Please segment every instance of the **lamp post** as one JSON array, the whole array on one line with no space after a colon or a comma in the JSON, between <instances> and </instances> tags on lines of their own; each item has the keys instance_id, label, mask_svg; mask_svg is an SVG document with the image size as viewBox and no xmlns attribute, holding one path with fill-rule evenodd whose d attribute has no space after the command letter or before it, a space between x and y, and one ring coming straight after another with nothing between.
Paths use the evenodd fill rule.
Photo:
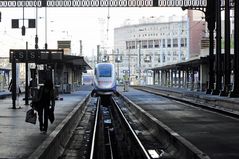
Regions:
<instances>
[{"instance_id":1,"label":"lamp post","mask_svg":"<svg viewBox=\"0 0 239 159\"><path fill-rule=\"evenodd\" d=\"M26 52L27 56L26 57L25 70L26 74L25 79L25 105L29 105L29 97L28 99L29 95L29 91L28 80L28 42L26 42Z\"/></svg>"},{"instance_id":2,"label":"lamp post","mask_svg":"<svg viewBox=\"0 0 239 159\"><path fill-rule=\"evenodd\" d=\"M129 85L130 83L130 49L129 47L128 60L128 75Z\"/></svg>"},{"instance_id":3,"label":"lamp post","mask_svg":"<svg viewBox=\"0 0 239 159\"><path fill-rule=\"evenodd\" d=\"M139 78L138 76L139 82L140 85L141 77L141 41L140 40L135 42L138 44L136 45L138 48L138 69L139 73L138 71L139 74Z\"/></svg>"},{"instance_id":4,"label":"lamp post","mask_svg":"<svg viewBox=\"0 0 239 159\"><path fill-rule=\"evenodd\" d=\"M79 40L79 56L82 56L82 40Z\"/></svg>"},{"instance_id":5,"label":"lamp post","mask_svg":"<svg viewBox=\"0 0 239 159\"><path fill-rule=\"evenodd\" d=\"M117 51L117 80L119 80L119 61L120 63L119 54L119 49L115 50Z\"/></svg>"}]
</instances>

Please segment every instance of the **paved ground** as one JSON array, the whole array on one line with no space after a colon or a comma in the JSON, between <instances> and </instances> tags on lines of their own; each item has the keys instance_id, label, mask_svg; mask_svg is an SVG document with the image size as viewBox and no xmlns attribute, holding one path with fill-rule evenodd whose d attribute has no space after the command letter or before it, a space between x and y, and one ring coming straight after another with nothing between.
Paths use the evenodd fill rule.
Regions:
<instances>
[{"instance_id":1,"label":"paved ground","mask_svg":"<svg viewBox=\"0 0 239 159\"><path fill-rule=\"evenodd\" d=\"M91 89L87 87L83 86L80 91L70 94L59 95L64 99L61 101L56 101L55 118L56 118L54 123L49 125L49 129L46 135L40 133L38 123L35 125L30 124L25 122L26 111L30 109L30 106L25 106L22 99L24 96L23 94L17 102L17 108L22 107L19 109L11 109L12 105L11 96L4 99L0 99L0 158L27 158L46 138L64 118L74 107L78 103L89 93ZM148 109L153 109L164 110L167 114L182 120L189 119L193 116L197 116L205 122L199 127L204 127L209 124L213 125L217 123L218 129L223 129L221 124L228 120L221 120L217 122L206 119L208 118L201 117L202 115L198 113L182 117L181 110L176 106L171 104L166 101L163 102L158 99L148 99L146 95L137 100L147 106L149 102L153 102L154 106ZM133 89L129 88L129 92L125 92L123 93L135 97L139 96L141 94L134 93ZM203 131L198 132L203 136L214 135L212 131ZM235 126L231 130L231 134L238 126L237 122L232 122L228 125ZM9 92L0 92L0 97L4 95L9 95ZM215 96L211 96L216 100L222 97ZM191 123L195 125L195 123L190 122L186 122L179 126ZM121 87L117 89L121 92L123 92L123 88ZM168 117L164 120L171 122ZM218 151L223 151L221 147ZM203 95L202 93L198 92L199 95ZM239 100L239 98L235 99L230 100ZM197 91L193 93L197 95ZM239 141L238 139L231 141ZM229 126L224 128L229 129ZM175 89L176 92L179 89ZM182 110L186 110L184 107ZM190 132L188 135L192 135ZM217 138L215 138L216 143ZM201 146L206 146L205 144ZM160 108L158 107L160 104ZM158 115L160 114L158 111ZM196 142L200 140L194 141ZM167 103L167 105L164 104ZM173 125L173 123L170 124Z\"/></svg>"},{"instance_id":2,"label":"paved ground","mask_svg":"<svg viewBox=\"0 0 239 159\"><path fill-rule=\"evenodd\" d=\"M213 159L239 159L239 124L238 119L231 118L217 113L214 113L190 106L185 105L156 95L132 89L131 88L128 92L123 92L124 96L125 95L131 100L165 124L174 131L182 136L208 155ZM215 98L216 101L219 96L212 96L209 98ZM198 92L193 92L196 94Z\"/></svg>"},{"instance_id":3,"label":"paved ground","mask_svg":"<svg viewBox=\"0 0 239 159\"><path fill-rule=\"evenodd\" d=\"M7 159L16 158L27 158L44 140L55 128L78 103L91 92L88 88L82 87L80 91L69 94L63 94L59 96L64 98L61 102L61 100L56 101L55 112L55 119L54 123L49 125L48 133L44 134L40 133L38 121L36 125L31 124L25 122L26 111L30 109L30 106L25 106L22 99L24 96L20 96L20 98L16 103L18 109L12 109L12 102L10 97L5 98L0 100L0 158L9 158ZM3 93L8 93L6 92L0 92Z\"/></svg>"}]
</instances>

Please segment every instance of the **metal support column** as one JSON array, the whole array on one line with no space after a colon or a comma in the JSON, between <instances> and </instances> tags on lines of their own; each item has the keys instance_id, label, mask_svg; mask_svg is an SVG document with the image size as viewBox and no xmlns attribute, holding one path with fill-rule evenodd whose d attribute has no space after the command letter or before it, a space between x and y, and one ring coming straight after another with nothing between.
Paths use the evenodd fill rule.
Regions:
<instances>
[{"instance_id":1,"label":"metal support column","mask_svg":"<svg viewBox=\"0 0 239 159\"><path fill-rule=\"evenodd\" d=\"M165 86L168 87L170 82L169 74L170 76L170 74L169 70L165 70Z\"/></svg>"},{"instance_id":2,"label":"metal support column","mask_svg":"<svg viewBox=\"0 0 239 159\"><path fill-rule=\"evenodd\" d=\"M170 73L170 85L168 86L173 87L173 70L171 68Z\"/></svg>"},{"instance_id":3,"label":"metal support column","mask_svg":"<svg viewBox=\"0 0 239 159\"><path fill-rule=\"evenodd\" d=\"M194 73L194 68L191 68L191 90L194 90L195 86L194 88L195 80L194 75L195 71Z\"/></svg>"},{"instance_id":4,"label":"metal support column","mask_svg":"<svg viewBox=\"0 0 239 159\"><path fill-rule=\"evenodd\" d=\"M216 31L216 87L212 92L211 94L214 95L219 95L220 91L222 88L222 73L221 56L221 0L216 0Z\"/></svg>"},{"instance_id":5,"label":"metal support column","mask_svg":"<svg viewBox=\"0 0 239 159\"><path fill-rule=\"evenodd\" d=\"M165 74L164 72L164 86L167 86L168 76L168 71L166 70L164 70Z\"/></svg>"},{"instance_id":6,"label":"metal support column","mask_svg":"<svg viewBox=\"0 0 239 159\"><path fill-rule=\"evenodd\" d=\"M209 49L209 59L208 63L209 67L209 72L208 87L206 93L207 94L211 94L211 93L214 88L214 84L215 80L214 75L214 42L214 38L215 20L215 0L208 0L207 3L206 18L207 24L208 22L209 38L209 44L210 42Z\"/></svg>"},{"instance_id":7,"label":"metal support column","mask_svg":"<svg viewBox=\"0 0 239 159\"><path fill-rule=\"evenodd\" d=\"M186 84L184 83L186 83L185 76L185 70L183 68L182 73L182 88L185 88Z\"/></svg>"},{"instance_id":8,"label":"metal support column","mask_svg":"<svg viewBox=\"0 0 239 159\"><path fill-rule=\"evenodd\" d=\"M158 85L161 86L161 72L162 71L158 70Z\"/></svg>"},{"instance_id":9,"label":"metal support column","mask_svg":"<svg viewBox=\"0 0 239 159\"><path fill-rule=\"evenodd\" d=\"M28 79L28 42L26 42L26 56L25 71L26 75L25 76L26 79L25 80L26 84L25 82L25 105L29 105L29 94Z\"/></svg>"},{"instance_id":10,"label":"metal support column","mask_svg":"<svg viewBox=\"0 0 239 159\"><path fill-rule=\"evenodd\" d=\"M11 56L12 60L12 78L11 83L12 97L12 108L15 109L16 109L16 62L15 53L12 53L12 58Z\"/></svg>"},{"instance_id":11,"label":"metal support column","mask_svg":"<svg viewBox=\"0 0 239 159\"><path fill-rule=\"evenodd\" d=\"M155 81L156 77L155 79L156 74L156 70L154 70L153 73L153 85L155 85Z\"/></svg>"},{"instance_id":12,"label":"metal support column","mask_svg":"<svg viewBox=\"0 0 239 159\"><path fill-rule=\"evenodd\" d=\"M181 83L182 79L181 78L181 69L179 69L178 72L178 88L181 88L182 84Z\"/></svg>"},{"instance_id":13,"label":"metal support column","mask_svg":"<svg viewBox=\"0 0 239 159\"><path fill-rule=\"evenodd\" d=\"M239 18L238 20L239 14L239 2L238 0L234 0L234 7L235 5L234 12L234 29L235 27L234 36L234 59L233 64L234 80L233 90L234 91L230 92L229 97L239 97Z\"/></svg>"},{"instance_id":14,"label":"metal support column","mask_svg":"<svg viewBox=\"0 0 239 159\"><path fill-rule=\"evenodd\" d=\"M202 90L200 88L200 79L202 75L201 76L200 69L200 64L197 68L198 78L196 82L197 82L197 91L198 91Z\"/></svg>"},{"instance_id":15,"label":"metal support column","mask_svg":"<svg viewBox=\"0 0 239 159\"><path fill-rule=\"evenodd\" d=\"M230 51L230 7L229 0L225 0L225 45L224 62L224 86L223 91L220 92L220 96L227 96L230 90L230 82L231 68Z\"/></svg>"},{"instance_id":16,"label":"metal support column","mask_svg":"<svg viewBox=\"0 0 239 159\"><path fill-rule=\"evenodd\" d=\"M164 86L164 77L165 71L161 70L161 86Z\"/></svg>"},{"instance_id":17,"label":"metal support column","mask_svg":"<svg viewBox=\"0 0 239 159\"><path fill-rule=\"evenodd\" d=\"M186 70L186 88L188 89L189 88L190 80L189 75L190 77L190 71L188 67Z\"/></svg>"}]
</instances>

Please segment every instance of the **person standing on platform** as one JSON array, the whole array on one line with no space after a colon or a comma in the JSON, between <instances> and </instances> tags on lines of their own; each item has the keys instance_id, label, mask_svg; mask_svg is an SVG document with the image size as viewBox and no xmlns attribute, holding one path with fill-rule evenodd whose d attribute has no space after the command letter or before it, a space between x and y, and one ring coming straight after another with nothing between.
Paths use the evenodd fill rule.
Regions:
<instances>
[{"instance_id":1,"label":"person standing on platform","mask_svg":"<svg viewBox=\"0 0 239 159\"><path fill-rule=\"evenodd\" d=\"M49 115L51 115L50 111L54 112L55 102L54 93L53 84L51 80L46 80L44 84L44 86L41 86L39 92L39 102L38 109L39 121L40 131L43 131L43 133L46 133L48 128L48 121Z\"/></svg>"}]
</instances>

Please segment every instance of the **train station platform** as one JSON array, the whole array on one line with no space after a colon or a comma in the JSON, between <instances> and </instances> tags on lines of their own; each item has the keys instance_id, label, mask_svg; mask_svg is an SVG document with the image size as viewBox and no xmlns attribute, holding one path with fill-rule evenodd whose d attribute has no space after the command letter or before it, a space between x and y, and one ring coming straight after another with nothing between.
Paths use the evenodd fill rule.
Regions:
<instances>
[{"instance_id":1,"label":"train station platform","mask_svg":"<svg viewBox=\"0 0 239 159\"><path fill-rule=\"evenodd\" d=\"M0 99L0 154L0 158L17 159L25 159L29 157L58 126L75 107L79 103L90 94L91 89L85 88L80 88L80 90L76 92L69 94L60 94L60 97L64 100L57 100L55 106L55 121L51 125L49 121L48 132L45 134L41 133L39 129L39 125L38 118L36 125L25 122L26 113L31 107L28 105L24 105L25 101L23 99L24 95L19 96L21 97L16 101L16 105L17 109L12 109L12 103L11 96L6 92L1 92L0 96L7 96L3 99Z\"/></svg>"},{"instance_id":2,"label":"train station platform","mask_svg":"<svg viewBox=\"0 0 239 159\"><path fill-rule=\"evenodd\" d=\"M182 88L174 88L164 87L156 85L150 85L146 86L142 86L144 87L139 86L135 86L134 88L139 89L143 89L143 87L149 88L154 90L156 94L162 95L168 97L179 100L181 101L199 105L200 106L207 107L211 109L215 109L221 111L227 112L233 114L239 115L239 98L228 98L230 97L216 95L206 94L206 92L197 91L193 91L188 89Z\"/></svg>"},{"instance_id":3,"label":"train station platform","mask_svg":"<svg viewBox=\"0 0 239 159\"><path fill-rule=\"evenodd\" d=\"M10 92L7 90L4 90L0 91L0 99L5 99L3 98L10 97L11 96L11 92Z\"/></svg>"},{"instance_id":4,"label":"train station platform","mask_svg":"<svg viewBox=\"0 0 239 159\"><path fill-rule=\"evenodd\" d=\"M162 147L169 147L170 144L174 146L177 150L175 155L179 155L180 156L189 150L199 157L186 157L184 158L223 159L227 158L234 159L239 159L238 148L239 143L238 136L239 130L238 117L238 110L239 98L232 98L209 95L204 92L196 92L179 88L167 88L155 86L139 86L134 88L130 87L128 91L122 91L122 93L126 98L130 100L125 103L129 103L131 110L134 115L139 117L144 124L151 132L155 132L154 136L159 137L164 146ZM217 113L216 109L226 111L237 114L237 118L233 118L231 114L225 115L221 113ZM201 108L207 108L214 109L212 112ZM179 99L177 100L171 100L164 97L169 97L172 99ZM179 101L186 101L187 104ZM196 107L190 104L196 104ZM138 107L134 106L135 103ZM148 92L144 91L148 90Z\"/></svg>"}]
</instances>

